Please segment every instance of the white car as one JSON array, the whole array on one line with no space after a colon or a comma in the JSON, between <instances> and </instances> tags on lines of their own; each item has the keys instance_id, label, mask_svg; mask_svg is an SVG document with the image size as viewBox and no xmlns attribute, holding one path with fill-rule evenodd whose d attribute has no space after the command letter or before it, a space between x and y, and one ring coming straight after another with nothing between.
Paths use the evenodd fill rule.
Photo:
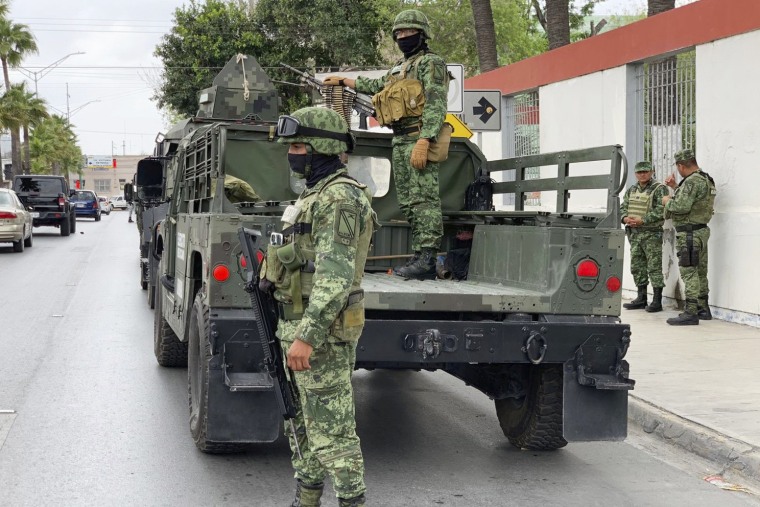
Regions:
<instances>
[{"instance_id":1,"label":"white car","mask_svg":"<svg viewBox=\"0 0 760 507\"><path fill-rule=\"evenodd\" d=\"M23 205L14 191L9 189L0 188L0 242L12 242L14 252L23 252L25 247L31 247L33 243L33 234L32 217L30 213Z\"/></svg>"},{"instance_id":2,"label":"white car","mask_svg":"<svg viewBox=\"0 0 760 507\"><path fill-rule=\"evenodd\" d=\"M101 211L104 214L109 215L113 208L113 206L109 199L105 196L98 196L98 199Z\"/></svg>"},{"instance_id":3,"label":"white car","mask_svg":"<svg viewBox=\"0 0 760 507\"><path fill-rule=\"evenodd\" d=\"M122 196L115 196L110 198L110 202L112 206L113 209L127 209L128 205L128 204L124 197Z\"/></svg>"}]
</instances>

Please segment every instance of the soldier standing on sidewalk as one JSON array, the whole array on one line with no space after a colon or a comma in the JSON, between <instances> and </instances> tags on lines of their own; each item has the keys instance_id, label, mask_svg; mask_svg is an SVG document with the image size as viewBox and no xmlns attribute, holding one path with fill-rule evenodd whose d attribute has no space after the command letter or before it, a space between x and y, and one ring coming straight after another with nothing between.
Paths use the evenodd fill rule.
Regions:
<instances>
[{"instance_id":1,"label":"soldier standing on sidewalk","mask_svg":"<svg viewBox=\"0 0 760 507\"><path fill-rule=\"evenodd\" d=\"M631 271L638 290L637 298L622 306L627 309L644 309L648 312L658 312L662 310L662 293L664 286L664 277L662 271L662 248L664 215L663 197L669 195L668 187L653 179L653 169L650 162L642 161L635 165L635 175L638 182L630 187L627 191L620 209L623 224L630 242L631 260ZM651 304L647 306L647 288L649 280L653 288L653 299Z\"/></svg>"},{"instance_id":2,"label":"soldier standing on sidewalk","mask_svg":"<svg viewBox=\"0 0 760 507\"><path fill-rule=\"evenodd\" d=\"M287 207L283 215L283 245L269 246L264 277L274 285L280 316L277 333L281 341L288 365L294 372L300 402L295 421L296 435L289 434L297 486L293 507L319 507L325 479L329 475L341 507L361 507L365 505L364 462L356 430L354 401L351 380L356 358L356 346L364 325L364 303L361 282L375 221L368 188L349 176L339 156L351 148L353 141L343 118L331 109L308 106L278 120L277 134L280 142L289 144L288 160L293 176L306 180L306 187L295 204ZM297 451L293 438L298 439L301 456Z\"/></svg>"},{"instance_id":3,"label":"soldier standing on sidewalk","mask_svg":"<svg viewBox=\"0 0 760 507\"><path fill-rule=\"evenodd\" d=\"M665 180L665 184L675 189L674 197L666 196L662 199L665 210L665 218L672 218L676 231L676 250L679 260L680 274L685 286L685 311L674 318L666 319L669 325L698 325L700 320L710 320L712 317L708 303L709 286L707 277L709 228L707 224L713 215L716 190L713 178L699 168L694 153L691 149L685 149L675 153L675 162L679 173L683 179L677 187L673 173Z\"/></svg>"},{"instance_id":4,"label":"soldier standing on sidewalk","mask_svg":"<svg viewBox=\"0 0 760 507\"><path fill-rule=\"evenodd\" d=\"M326 77L323 84L347 86L363 93L372 94L379 123L394 129L392 165L396 191L400 207L412 230L412 247L414 254L406 265L394 267L394 274L408 278L418 279L435 278L436 255L441 245L443 226L438 174L440 157L437 153L439 137L444 137L444 121L446 116L448 87L450 77L444 59L430 51L426 42L432 39L429 22L425 14L417 10L404 10L396 16L392 29L392 37L404 55L383 78L371 79L360 76L356 80L337 76Z\"/></svg>"}]
</instances>

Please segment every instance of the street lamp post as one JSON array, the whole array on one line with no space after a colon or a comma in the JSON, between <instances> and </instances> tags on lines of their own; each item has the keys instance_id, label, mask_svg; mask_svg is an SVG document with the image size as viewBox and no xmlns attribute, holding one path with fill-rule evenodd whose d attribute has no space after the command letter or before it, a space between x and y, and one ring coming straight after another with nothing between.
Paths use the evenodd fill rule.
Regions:
<instances>
[{"instance_id":1,"label":"street lamp post","mask_svg":"<svg viewBox=\"0 0 760 507\"><path fill-rule=\"evenodd\" d=\"M24 75L34 81L35 89L35 96L39 95L38 94L38 81L46 75L61 63L68 58L72 56L85 54L85 52L75 52L67 55L40 70L36 71L32 71L23 67L17 67L17 69Z\"/></svg>"}]
</instances>

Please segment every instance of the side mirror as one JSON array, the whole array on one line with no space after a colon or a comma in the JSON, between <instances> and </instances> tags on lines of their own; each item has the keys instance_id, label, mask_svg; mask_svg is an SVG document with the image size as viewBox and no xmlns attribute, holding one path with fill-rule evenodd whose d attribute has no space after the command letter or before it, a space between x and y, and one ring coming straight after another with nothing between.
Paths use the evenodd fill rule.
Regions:
<instances>
[{"instance_id":1,"label":"side mirror","mask_svg":"<svg viewBox=\"0 0 760 507\"><path fill-rule=\"evenodd\" d=\"M133 191L133 187L132 183L126 183L124 187L124 196L126 201L131 204L133 201L133 196L134 198Z\"/></svg>"},{"instance_id":2,"label":"side mirror","mask_svg":"<svg viewBox=\"0 0 760 507\"><path fill-rule=\"evenodd\" d=\"M76 195L76 190L72 190L74 189L70 190L69 191L69 197L72 197Z\"/></svg>"}]
</instances>

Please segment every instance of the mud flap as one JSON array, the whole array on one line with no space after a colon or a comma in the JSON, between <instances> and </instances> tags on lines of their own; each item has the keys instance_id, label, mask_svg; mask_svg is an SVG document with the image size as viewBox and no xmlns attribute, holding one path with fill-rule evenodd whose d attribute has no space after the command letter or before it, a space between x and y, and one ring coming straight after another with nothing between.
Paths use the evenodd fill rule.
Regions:
<instances>
[{"instance_id":1,"label":"mud flap","mask_svg":"<svg viewBox=\"0 0 760 507\"><path fill-rule=\"evenodd\" d=\"M600 441L621 441L627 437L628 389L601 389L596 387L581 385L578 380L578 376L575 359L571 359L564 364L563 399L563 437L569 442Z\"/></svg>"}]
</instances>

